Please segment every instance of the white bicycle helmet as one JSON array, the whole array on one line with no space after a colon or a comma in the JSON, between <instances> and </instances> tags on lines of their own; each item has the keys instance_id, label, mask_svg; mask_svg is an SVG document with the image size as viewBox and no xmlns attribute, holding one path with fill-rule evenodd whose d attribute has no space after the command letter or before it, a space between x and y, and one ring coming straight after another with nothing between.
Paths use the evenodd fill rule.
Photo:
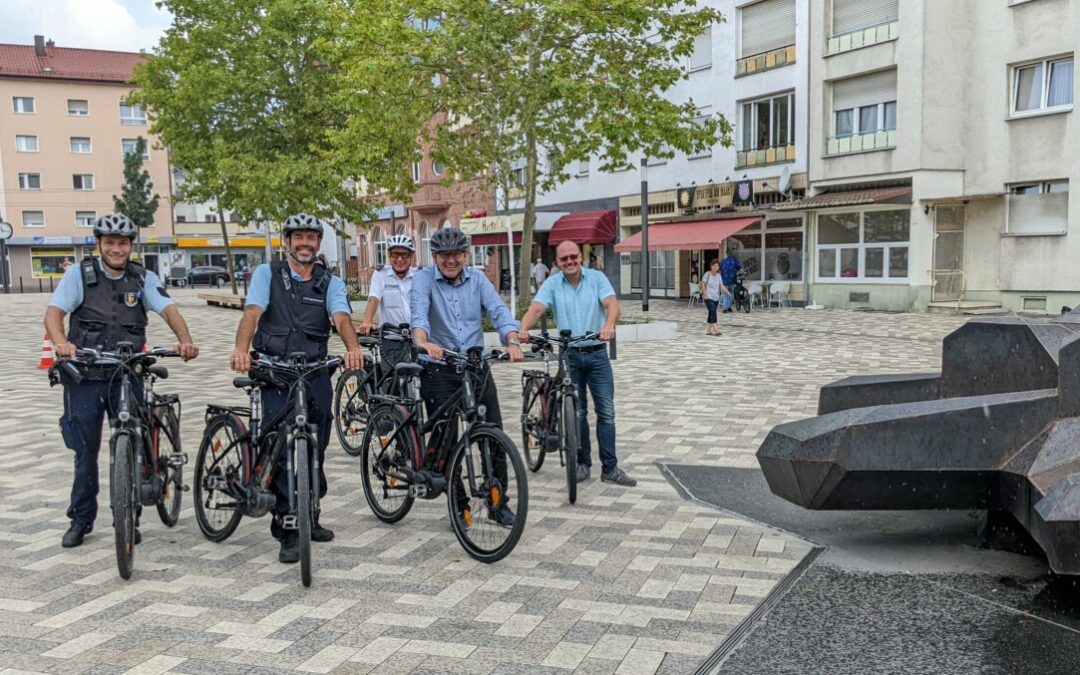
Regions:
<instances>
[{"instance_id":1,"label":"white bicycle helmet","mask_svg":"<svg viewBox=\"0 0 1080 675\"><path fill-rule=\"evenodd\" d=\"M411 237L404 234L396 234L388 237L386 244L388 251L395 248L403 248L411 252L415 253L415 246Z\"/></svg>"},{"instance_id":2,"label":"white bicycle helmet","mask_svg":"<svg viewBox=\"0 0 1080 675\"><path fill-rule=\"evenodd\" d=\"M101 216L96 221L93 229L95 236L113 235L124 236L134 240L137 235L138 229L131 219L121 214L113 213Z\"/></svg>"},{"instance_id":3,"label":"white bicycle helmet","mask_svg":"<svg viewBox=\"0 0 1080 675\"><path fill-rule=\"evenodd\" d=\"M323 231L323 225L322 221L314 216L303 213L289 216L286 220L283 226L283 236L287 236L293 232L297 231L306 230L318 232L321 238Z\"/></svg>"}]
</instances>

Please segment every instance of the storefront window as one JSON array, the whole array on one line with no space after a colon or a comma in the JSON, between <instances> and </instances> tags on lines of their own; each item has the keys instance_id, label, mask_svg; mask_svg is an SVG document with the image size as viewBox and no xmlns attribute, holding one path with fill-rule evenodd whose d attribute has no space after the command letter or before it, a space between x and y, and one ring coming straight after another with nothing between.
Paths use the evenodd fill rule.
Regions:
<instances>
[{"instance_id":1,"label":"storefront window","mask_svg":"<svg viewBox=\"0 0 1080 675\"><path fill-rule=\"evenodd\" d=\"M767 280L800 280L802 276L802 264L803 236L802 232L786 232L784 233L766 233L765 238L765 264L764 271Z\"/></svg>"},{"instance_id":2,"label":"storefront window","mask_svg":"<svg viewBox=\"0 0 1080 675\"><path fill-rule=\"evenodd\" d=\"M887 280L905 280L908 276L908 263L910 232L910 214L908 209L824 214L818 216L818 279Z\"/></svg>"},{"instance_id":3,"label":"storefront window","mask_svg":"<svg viewBox=\"0 0 1080 675\"><path fill-rule=\"evenodd\" d=\"M733 236L731 243L735 244L736 254L745 275L745 279L749 281L762 281L762 232L744 232Z\"/></svg>"},{"instance_id":4,"label":"storefront window","mask_svg":"<svg viewBox=\"0 0 1080 675\"><path fill-rule=\"evenodd\" d=\"M859 242L859 213L844 213L842 214L829 214L820 216L818 220L818 244L846 244Z\"/></svg>"},{"instance_id":5,"label":"storefront window","mask_svg":"<svg viewBox=\"0 0 1080 675\"><path fill-rule=\"evenodd\" d=\"M33 247L30 249L31 255L32 278L46 278L50 277L57 278L62 277L67 268L74 264L77 259L75 248L57 249L46 249Z\"/></svg>"}]
</instances>

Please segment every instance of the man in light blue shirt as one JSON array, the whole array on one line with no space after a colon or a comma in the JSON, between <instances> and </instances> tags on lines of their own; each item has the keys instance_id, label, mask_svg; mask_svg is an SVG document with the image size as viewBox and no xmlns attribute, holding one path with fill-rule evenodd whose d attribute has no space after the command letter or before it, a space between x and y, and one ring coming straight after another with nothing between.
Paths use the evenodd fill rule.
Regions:
<instances>
[{"instance_id":1,"label":"man in light blue shirt","mask_svg":"<svg viewBox=\"0 0 1080 675\"><path fill-rule=\"evenodd\" d=\"M420 390L429 416L443 402L458 392L462 385L462 375L438 365L447 349L463 354L473 347L484 347L482 319L485 314L489 321L498 331L512 361L519 362L525 359L518 340L518 324L483 271L466 267L469 241L465 234L456 228L442 228L430 238L430 248L436 264L421 270L414 277L410 301L414 341L435 361L427 360ZM494 379L486 372L486 381L478 385L478 404L486 405L486 421L502 427L501 411ZM512 527L516 517L509 504L505 502L490 510L491 519L506 527ZM500 453L493 460L495 476L505 485L507 480L506 457Z\"/></svg>"},{"instance_id":2,"label":"man in light blue shirt","mask_svg":"<svg viewBox=\"0 0 1080 675\"><path fill-rule=\"evenodd\" d=\"M554 309L558 330L569 330L574 338L598 332L600 340L578 342L571 348L567 362L578 392L579 448L577 481L582 482L591 477L591 450L586 393L591 390L597 417L597 438L602 468L601 481L629 487L636 485L636 481L619 468L615 448L615 417L613 372L604 341L613 339L620 312L618 301L610 283L601 271L582 268L581 250L574 241L564 241L556 248L556 261L561 271L548 278L534 297L521 323L521 333L526 336L533 323L549 308Z\"/></svg>"}]
</instances>

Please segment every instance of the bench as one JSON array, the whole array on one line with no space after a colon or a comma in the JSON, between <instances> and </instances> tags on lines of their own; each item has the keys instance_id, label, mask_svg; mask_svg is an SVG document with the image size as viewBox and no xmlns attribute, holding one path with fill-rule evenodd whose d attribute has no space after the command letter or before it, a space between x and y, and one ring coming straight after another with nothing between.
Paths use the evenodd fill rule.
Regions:
<instances>
[{"instance_id":1,"label":"bench","mask_svg":"<svg viewBox=\"0 0 1080 675\"><path fill-rule=\"evenodd\" d=\"M206 301L208 305L243 310L245 297L243 296L228 294L212 293L197 293L198 299Z\"/></svg>"}]
</instances>

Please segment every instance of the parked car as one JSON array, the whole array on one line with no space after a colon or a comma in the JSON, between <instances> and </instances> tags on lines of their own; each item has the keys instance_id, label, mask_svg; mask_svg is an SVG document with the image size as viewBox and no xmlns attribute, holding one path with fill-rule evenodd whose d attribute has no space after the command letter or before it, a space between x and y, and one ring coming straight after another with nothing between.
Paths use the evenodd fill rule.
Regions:
<instances>
[{"instance_id":1,"label":"parked car","mask_svg":"<svg viewBox=\"0 0 1080 675\"><path fill-rule=\"evenodd\" d=\"M198 266L190 269L187 273L187 283L193 285L200 284L213 285L220 288L230 281L231 277L227 269L216 266Z\"/></svg>"}]
</instances>

